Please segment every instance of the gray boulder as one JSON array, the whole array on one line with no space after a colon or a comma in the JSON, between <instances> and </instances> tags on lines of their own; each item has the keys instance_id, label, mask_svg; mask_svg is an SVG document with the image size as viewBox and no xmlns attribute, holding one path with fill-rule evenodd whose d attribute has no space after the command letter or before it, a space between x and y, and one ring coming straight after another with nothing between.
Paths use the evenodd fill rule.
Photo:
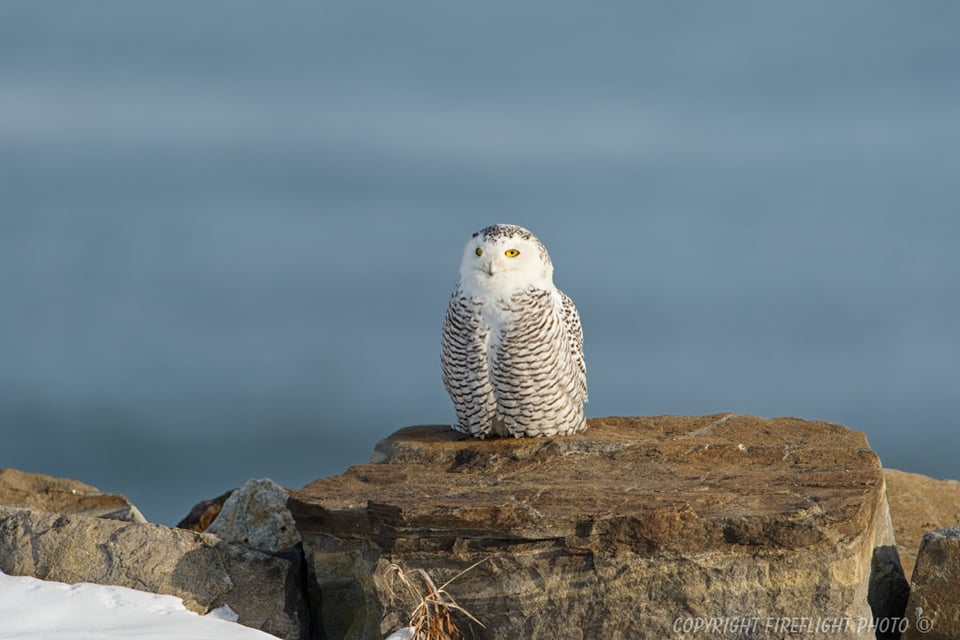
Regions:
<instances>
[{"instance_id":1,"label":"gray boulder","mask_svg":"<svg viewBox=\"0 0 960 640\"><path fill-rule=\"evenodd\" d=\"M85 582L122 586L150 592L174 595L182 598L186 607L202 614L226 605L238 614L240 623L289 640L307 638L308 618L301 583L301 572L295 561L247 548L228 544L215 536L156 525L119 522L97 518L62 515L25 509L0 507L0 568L4 573L72 583Z\"/></svg>"},{"instance_id":2,"label":"gray boulder","mask_svg":"<svg viewBox=\"0 0 960 640\"><path fill-rule=\"evenodd\" d=\"M302 540L287 505L289 494L287 490L269 479L251 479L226 499L219 514L207 528L207 533L215 534L225 541L234 544L243 544L260 550L279 551L293 547Z\"/></svg>"}]
</instances>

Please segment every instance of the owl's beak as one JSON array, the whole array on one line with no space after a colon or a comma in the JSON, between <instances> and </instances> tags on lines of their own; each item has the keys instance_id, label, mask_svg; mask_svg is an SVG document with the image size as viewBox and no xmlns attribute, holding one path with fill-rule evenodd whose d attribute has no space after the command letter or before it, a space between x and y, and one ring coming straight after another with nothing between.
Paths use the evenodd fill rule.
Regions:
<instances>
[{"instance_id":1,"label":"owl's beak","mask_svg":"<svg viewBox=\"0 0 960 640\"><path fill-rule=\"evenodd\" d=\"M485 270L488 275L491 276L494 274L494 265L492 260L486 264Z\"/></svg>"}]
</instances>

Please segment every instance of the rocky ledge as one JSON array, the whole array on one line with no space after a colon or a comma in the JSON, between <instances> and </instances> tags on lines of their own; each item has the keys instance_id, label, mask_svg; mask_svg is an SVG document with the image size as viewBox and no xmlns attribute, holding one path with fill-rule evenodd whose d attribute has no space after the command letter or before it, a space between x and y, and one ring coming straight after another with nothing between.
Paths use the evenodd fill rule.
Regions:
<instances>
[{"instance_id":1,"label":"rocky ledge","mask_svg":"<svg viewBox=\"0 0 960 640\"><path fill-rule=\"evenodd\" d=\"M903 472L893 469L884 469L888 500L893 520L898 549L907 579L911 577L922 539L927 532L944 528L960 526L960 482L953 480L938 480L920 474Z\"/></svg>"},{"instance_id":2,"label":"rocky ledge","mask_svg":"<svg viewBox=\"0 0 960 640\"><path fill-rule=\"evenodd\" d=\"M405 428L378 444L370 464L353 467L342 475L318 480L295 493L288 504L302 536L311 580L310 596L314 622L328 638L374 638L408 623L412 605L397 576L427 576L470 612L484 628L452 609L453 619L480 638L661 638L675 635L697 619L775 620L814 616L867 620L902 614L906 592L885 497L881 465L862 433L824 422L728 415L699 417L593 418L586 433L561 438L472 440L442 425ZM728 629L710 637L742 637L743 628ZM830 638L860 637L851 626L848 633L831 630Z\"/></svg>"},{"instance_id":3,"label":"rocky ledge","mask_svg":"<svg viewBox=\"0 0 960 640\"><path fill-rule=\"evenodd\" d=\"M95 517L139 523L146 523L145 519L138 509L122 495L105 493L94 487L73 479L55 478L41 474L26 472L10 468L0 469L0 505L10 505L42 511L73 515Z\"/></svg>"}]
</instances>

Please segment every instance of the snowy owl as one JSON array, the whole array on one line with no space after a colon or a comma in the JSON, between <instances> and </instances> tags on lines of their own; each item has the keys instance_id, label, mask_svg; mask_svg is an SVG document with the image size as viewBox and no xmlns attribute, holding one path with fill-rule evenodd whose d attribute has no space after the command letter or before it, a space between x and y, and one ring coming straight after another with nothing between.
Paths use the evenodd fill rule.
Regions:
<instances>
[{"instance_id":1,"label":"snowy owl","mask_svg":"<svg viewBox=\"0 0 960 640\"><path fill-rule=\"evenodd\" d=\"M459 423L453 428L478 438L494 436L548 436L573 434L587 428L583 406L587 399L587 393L582 331L578 314L572 300L553 285L553 264L544 245L529 231L516 225L492 225L474 234L465 247L460 269L460 280L451 297L443 327L441 351L442 379L455 407Z\"/></svg>"}]
</instances>

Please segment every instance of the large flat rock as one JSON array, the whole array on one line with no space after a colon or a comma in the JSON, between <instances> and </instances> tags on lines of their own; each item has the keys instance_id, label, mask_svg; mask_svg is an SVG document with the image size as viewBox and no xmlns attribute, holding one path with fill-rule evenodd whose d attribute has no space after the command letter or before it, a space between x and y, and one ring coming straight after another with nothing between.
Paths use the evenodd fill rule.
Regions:
<instances>
[{"instance_id":1,"label":"large flat rock","mask_svg":"<svg viewBox=\"0 0 960 640\"><path fill-rule=\"evenodd\" d=\"M487 626L473 628L479 638L657 638L675 634L684 619L705 616L757 617L762 628L770 619L814 614L870 619L871 607L886 608L885 591L899 570L885 498L882 468L863 434L832 424L785 418L771 420L731 414L699 417L593 418L586 433L559 438L474 440L439 425L404 428L378 444L371 464L353 467L342 475L314 481L288 502L303 538L314 585L313 611L329 638L372 638L406 623L412 605L391 582L391 563L411 574L422 568L439 586L476 562L482 562L446 587L459 603Z\"/></svg>"}]
</instances>

